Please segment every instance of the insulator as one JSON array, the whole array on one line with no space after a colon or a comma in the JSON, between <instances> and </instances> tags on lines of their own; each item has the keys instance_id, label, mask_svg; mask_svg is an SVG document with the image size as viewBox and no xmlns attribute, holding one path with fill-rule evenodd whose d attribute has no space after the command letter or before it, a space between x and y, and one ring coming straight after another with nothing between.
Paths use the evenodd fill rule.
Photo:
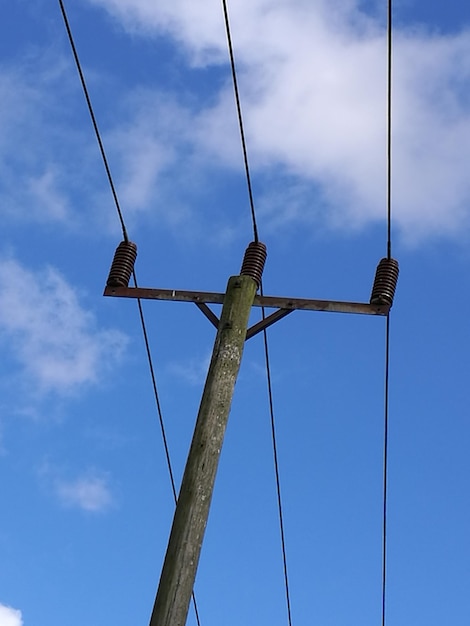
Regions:
<instances>
[{"instance_id":1,"label":"insulator","mask_svg":"<svg viewBox=\"0 0 470 626\"><path fill-rule=\"evenodd\" d=\"M247 275L252 277L256 282L259 288L261 281L262 275L267 255L266 245L258 241L254 241L249 244L246 250L241 270L241 275Z\"/></svg>"},{"instance_id":2,"label":"insulator","mask_svg":"<svg viewBox=\"0 0 470 626\"><path fill-rule=\"evenodd\" d=\"M370 299L370 303L376 305L392 305L399 273L399 266L397 261L392 258L383 258L379 263L377 269Z\"/></svg>"},{"instance_id":3,"label":"insulator","mask_svg":"<svg viewBox=\"0 0 470 626\"><path fill-rule=\"evenodd\" d=\"M113 260L109 275L107 281L107 286L112 287L127 287L131 276L132 275L137 254L137 248L136 244L130 241L122 241L117 248Z\"/></svg>"}]
</instances>

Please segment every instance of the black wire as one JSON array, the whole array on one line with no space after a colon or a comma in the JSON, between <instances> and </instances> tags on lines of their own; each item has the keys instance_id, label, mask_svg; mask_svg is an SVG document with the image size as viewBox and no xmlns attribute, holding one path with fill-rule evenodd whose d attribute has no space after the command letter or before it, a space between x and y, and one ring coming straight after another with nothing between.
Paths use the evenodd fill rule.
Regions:
<instances>
[{"instance_id":1,"label":"black wire","mask_svg":"<svg viewBox=\"0 0 470 626\"><path fill-rule=\"evenodd\" d=\"M390 314L388 312L386 322L385 373L384 408L384 432L383 455L383 515L382 538L382 613L381 618L382 626L385 626L386 616L387 566L387 507L388 485L388 441L389 419L389 383L390 361ZM391 260L392 244L391 238L392 206L392 36L393 32L392 23L392 0L387 0L387 128L387 257Z\"/></svg>"},{"instance_id":2,"label":"black wire","mask_svg":"<svg viewBox=\"0 0 470 626\"><path fill-rule=\"evenodd\" d=\"M267 333L265 328L263 334L269 405L272 441L279 522L280 530L284 577L288 622L289 626L292 626L291 606L290 597L288 572L283 510L282 504L279 467L277 447L271 375ZM222 0L228 48L229 52L232 76L239 126L245 169L252 221L254 242L259 242L257 222L251 180L240 98L232 41L229 16L226 0ZM262 307L262 316L265 320L264 306ZM261 284L261 294L264 292Z\"/></svg>"},{"instance_id":3,"label":"black wire","mask_svg":"<svg viewBox=\"0 0 470 626\"><path fill-rule=\"evenodd\" d=\"M71 47L76 66L78 71L82 87L97 140L108 180L111 190L118 215L121 225L124 241L128 242L128 236L123 216L115 187L109 166L104 147L89 95L85 80L71 30L65 7L62 0L58 0Z\"/></svg>"},{"instance_id":4,"label":"black wire","mask_svg":"<svg viewBox=\"0 0 470 626\"><path fill-rule=\"evenodd\" d=\"M387 40L387 256L391 259L391 230L392 196L392 31L392 0L388 0Z\"/></svg>"},{"instance_id":5,"label":"black wire","mask_svg":"<svg viewBox=\"0 0 470 626\"><path fill-rule=\"evenodd\" d=\"M288 572L286 543L285 538L283 509L281 495L280 474L277 447L277 439L276 435L272 384L268 342L267 329L263 330L264 347L267 381L269 405L274 467L277 497L278 512L283 563L284 582L286 601L288 622L289 626L292 626L292 620L290 596L290 590ZM262 307L262 318L265 319L265 314L264 307ZM263 289L261 284L261 295L263 295Z\"/></svg>"},{"instance_id":6,"label":"black wire","mask_svg":"<svg viewBox=\"0 0 470 626\"><path fill-rule=\"evenodd\" d=\"M150 373L156 406L163 443L169 476L175 505L177 504L177 493L173 470L170 456L168 443L159 396L156 380L155 372L153 364L147 330L144 317L141 299L137 299L139 313L144 341ZM192 601L198 626L200 626L200 621L197 603L194 591L192 593ZM138 285L135 271L133 271L133 279L135 288Z\"/></svg>"},{"instance_id":7,"label":"black wire","mask_svg":"<svg viewBox=\"0 0 470 626\"><path fill-rule=\"evenodd\" d=\"M389 419L389 384L390 356L390 316L388 313L386 321L385 376L384 407L384 433L383 456L383 523L382 534L383 538L382 545L382 626L385 626L386 600L386 579L387 569L386 565L387 549L387 506L388 484L388 441Z\"/></svg>"},{"instance_id":8,"label":"black wire","mask_svg":"<svg viewBox=\"0 0 470 626\"><path fill-rule=\"evenodd\" d=\"M177 501L177 494L174 476L170 456L166 433L164 423L158 391L156 382L156 378L149 343L147 330L144 317L142 303L139 297L137 301L143 336L150 373L151 379L156 405L164 448L168 470L170 478L171 486L175 504ZM134 287L138 286L135 270L134 270L133 275Z\"/></svg>"},{"instance_id":9,"label":"black wire","mask_svg":"<svg viewBox=\"0 0 470 626\"><path fill-rule=\"evenodd\" d=\"M95 133L98 143L115 204L117 212L121 224L124 241L129 241L125 223L109 166L98 126L89 94L67 15L64 4L62 0L58 0L75 61ZM141 300L137 299L139 315L149 368L162 437L169 476L175 505L177 501L177 494L167 439L158 391L155 373ZM193 590L192 598L197 624L200 626L200 620L195 595ZM135 271L133 271L133 278L134 286L137 288L138 284Z\"/></svg>"},{"instance_id":10,"label":"black wire","mask_svg":"<svg viewBox=\"0 0 470 626\"><path fill-rule=\"evenodd\" d=\"M233 84L236 103L239 126L244 161L246 177L250 206L253 229L254 242L258 242L258 232L253 195L246 142L245 137L243 120L238 85L233 49L232 42L230 24L226 0L222 0L224 14L227 42L229 51Z\"/></svg>"},{"instance_id":11,"label":"black wire","mask_svg":"<svg viewBox=\"0 0 470 626\"><path fill-rule=\"evenodd\" d=\"M160 427L164 448L167 465L175 506L177 503L177 491L170 456L168 443L158 391L156 382L156 378L150 348L141 300L139 297L137 301L143 336L154 394L156 406ZM193 590L192 595L192 601L198 626L200 626L199 614L195 594ZM138 285L135 272L133 270L133 279L135 288Z\"/></svg>"}]
</instances>

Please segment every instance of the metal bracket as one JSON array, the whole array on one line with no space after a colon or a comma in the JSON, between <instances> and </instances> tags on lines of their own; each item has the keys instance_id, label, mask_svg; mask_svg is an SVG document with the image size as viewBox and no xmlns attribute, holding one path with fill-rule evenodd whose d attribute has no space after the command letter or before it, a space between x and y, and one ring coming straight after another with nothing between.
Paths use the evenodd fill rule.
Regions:
<instances>
[{"instance_id":1,"label":"metal bracket","mask_svg":"<svg viewBox=\"0 0 470 626\"><path fill-rule=\"evenodd\" d=\"M219 323L219 319L211 309L205 303L201 302L197 302L196 305L204 314L210 322L214 325L216 329L218 329Z\"/></svg>"},{"instance_id":2,"label":"metal bracket","mask_svg":"<svg viewBox=\"0 0 470 626\"><path fill-rule=\"evenodd\" d=\"M247 329L246 339L249 339L289 314L296 309L278 309L278 310L266 317L265 317L257 323ZM204 314L211 323L218 329L219 319L211 309L205 303L197 302L196 305Z\"/></svg>"},{"instance_id":3,"label":"metal bracket","mask_svg":"<svg viewBox=\"0 0 470 626\"><path fill-rule=\"evenodd\" d=\"M296 309L279 309L267 317L265 317L257 323L247 329L246 339L249 339L270 326L276 322L294 311Z\"/></svg>"}]
</instances>

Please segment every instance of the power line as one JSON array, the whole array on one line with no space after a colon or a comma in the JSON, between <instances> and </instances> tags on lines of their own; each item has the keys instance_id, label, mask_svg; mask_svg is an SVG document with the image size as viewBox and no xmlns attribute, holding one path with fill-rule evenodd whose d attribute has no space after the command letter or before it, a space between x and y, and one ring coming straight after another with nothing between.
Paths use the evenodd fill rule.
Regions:
<instances>
[{"instance_id":1,"label":"power line","mask_svg":"<svg viewBox=\"0 0 470 626\"><path fill-rule=\"evenodd\" d=\"M121 224L124 241L129 242L126 226L104 147L100 132L87 87L65 7L62 0L58 0L77 69L91 119L113 197L119 220ZM156 380L155 371L148 338L148 334L142 306L141 299L137 299L139 315L151 380L161 432L172 492L175 504L177 500L177 493L164 423ZM197 624L200 626L200 619L195 594L193 591L192 598ZM134 287L138 286L137 279L135 271L133 271L133 277Z\"/></svg>"},{"instance_id":2,"label":"power line","mask_svg":"<svg viewBox=\"0 0 470 626\"><path fill-rule=\"evenodd\" d=\"M383 537L382 546L382 626L385 626L386 603L387 561L387 516L388 474L388 440L389 418L389 381L390 359L390 315L388 314L386 320L386 336L385 359L385 380L384 403L384 433L383 456L383 521L382 534Z\"/></svg>"},{"instance_id":3,"label":"power line","mask_svg":"<svg viewBox=\"0 0 470 626\"><path fill-rule=\"evenodd\" d=\"M392 19L393 15L392 8L392 0L388 0L387 39L387 256L391 259L391 234L392 194L392 39L393 29Z\"/></svg>"},{"instance_id":4,"label":"power line","mask_svg":"<svg viewBox=\"0 0 470 626\"><path fill-rule=\"evenodd\" d=\"M103 162L110 187L118 215L121 225L124 241L128 241L127 231L117 194L111 173L103 143L101 137L96 119L80 62L64 4L62 0L58 0L75 62L77 68L88 109L99 147Z\"/></svg>"},{"instance_id":5,"label":"power line","mask_svg":"<svg viewBox=\"0 0 470 626\"><path fill-rule=\"evenodd\" d=\"M385 626L386 614L387 568L387 527L388 483L388 447L389 425L389 385L390 363L390 312L388 312L386 320L385 355L384 422L383 461L383 507L382 530L382 597L381 618L382 626ZM392 242L391 230L392 220L392 46L393 24L392 0L387 0L387 196L386 200L387 206L387 258L391 260Z\"/></svg>"},{"instance_id":6,"label":"power line","mask_svg":"<svg viewBox=\"0 0 470 626\"><path fill-rule=\"evenodd\" d=\"M177 501L177 492L172 467L167 439L158 391L156 383L156 379L150 347L141 300L137 299L138 308L142 329L144 342L151 379L161 431L164 448L171 486L175 504ZM137 286L137 280L135 271L134 269L133 276L134 286Z\"/></svg>"},{"instance_id":7,"label":"power line","mask_svg":"<svg viewBox=\"0 0 470 626\"><path fill-rule=\"evenodd\" d=\"M273 401L272 384L267 332L265 328L263 332L264 349L266 369L269 405L271 432L274 464L277 499L278 513L281 541L281 545L283 564L284 582L288 622L289 626L292 626L292 620L290 596L290 590L288 573L286 543L285 538L283 509L281 495L280 474L277 447L277 440L275 424L274 405ZM262 307L262 315L264 321L265 315L264 307ZM261 285L261 294L263 292Z\"/></svg>"},{"instance_id":8,"label":"power line","mask_svg":"<svg viewBox=\"0 0 470 626\"><path fill-rule=\"evenodd\" d=\"M265 362L268 392L269 408L275 477L280 531L286 601L288 622L289 626L292 626L289 579L288 574L286 545L284 527L284 520L281 493L279 465L277 449L277 444L272 385L267 330L263 329L263 335ZM222 0L228 48L229 52L233 84L242 148L251 213L254 241L258 242L258 231L255 206L254 202L248 158L248 154L245 135L235 62L228 9L226 0ZM262 319L265 319L264 307L262 307ZM263 288L261 283L261 295L263 295Z\"/></svg>"},{"instance_id":9,"label":"power line","mask_svg":"<svg viewBox=\"0 0 470 626\"><path fill-rule=\"evenodd\" d=\"M235 62L232 41L228 10L226 0L222 0L225 24L227 41L229 52L232 76L234 92L235 96L239 126L245 169L246 179L248 191L252 222L254 242L258 242L258 231L251 180L248 157L241 106Z\"/></svg>"}]
</instances>

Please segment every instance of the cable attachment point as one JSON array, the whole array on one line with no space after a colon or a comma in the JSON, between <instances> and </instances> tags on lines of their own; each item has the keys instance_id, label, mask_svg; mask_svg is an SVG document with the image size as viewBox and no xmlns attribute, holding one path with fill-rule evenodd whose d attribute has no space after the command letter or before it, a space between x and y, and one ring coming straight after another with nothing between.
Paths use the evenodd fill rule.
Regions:
<instances>
[{"instance_id":1,"label":"cable attachment point","mask_svg":"<svg viewBox=\"0 0 470 626\"><path fill-rule=\"evenodd\" d=\"M122 241L116 249L109 275L107 281L107 286L112 287L127 287L131 276L133 272L135 262L137 254L137 248L136 244L130 241Z\"/></svg>"},{"instance_id":2,"label":"cable attachment point","mask_svg":"<svg viewBox=\"0 0 470 626\"><path fill-rule=\"evenodd\" d=\"M370 304L379 305L387 305L392 306L399 273L399 264L394 258L382 258L378 265L373 286L370 300Z\"/></svg>"},{"instance_id":3,"label":"cable attachment point","mask_svg":"<svg viewBox=\"0 0 470 626\"><path fill-rule=\"evenodd\" d=\"M260 287L263 270L267 255L266 245L258 241L254 241L249 244L246 250L240 274L251 276L256 281L258 288Z\"/></svg>"}]
</instances>

